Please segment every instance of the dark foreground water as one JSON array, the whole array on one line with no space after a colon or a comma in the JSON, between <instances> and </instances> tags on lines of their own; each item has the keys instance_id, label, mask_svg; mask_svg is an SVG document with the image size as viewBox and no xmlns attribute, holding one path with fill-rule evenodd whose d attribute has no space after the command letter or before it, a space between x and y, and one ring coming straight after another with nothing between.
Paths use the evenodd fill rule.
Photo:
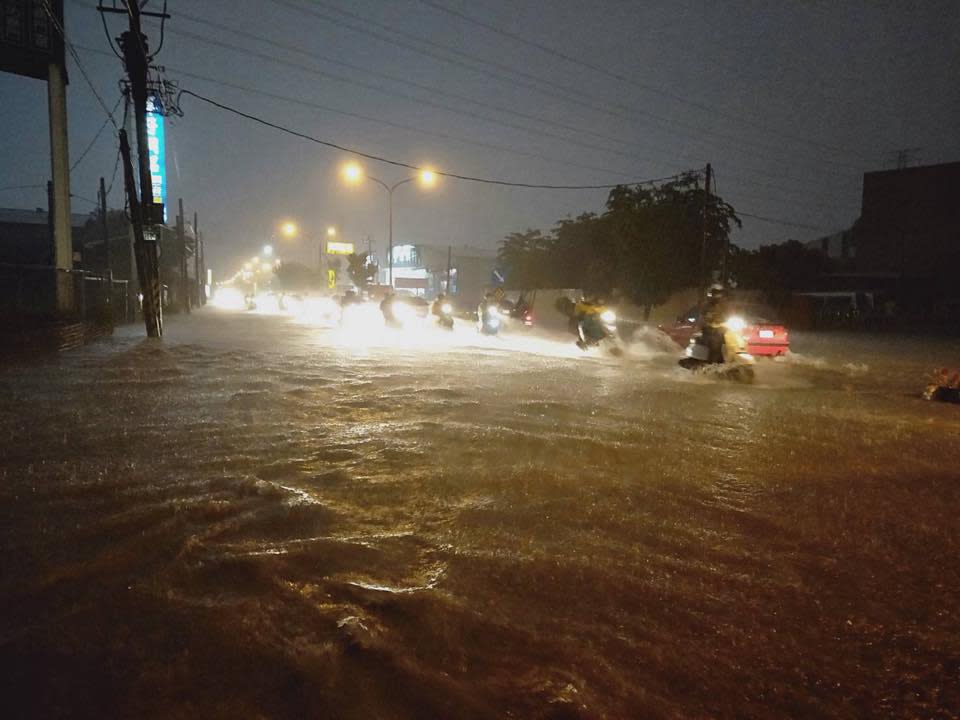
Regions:
<instances>
[{"instance_id":1,"label":"dark foreground water","mask_svg":"<svg viewBox=\"0 0 960 720\"><path fill-rule=\"evenodd\" d=\"M917 398L929 367L960 362L957 344L831 336L794 338L799 356L786 363L763 363L754 387L689 377L653 336L619 360L584 359L565 344L527 337L481 343L468 331L414 345L353 346L342 335L276 318L208 311L170 323L163 344L138 339L139 327L76 353L0 369L0 716L7 718L364 718L957 717L960 713L960 407L926 403Z\"/></svg>"}]
</instances>

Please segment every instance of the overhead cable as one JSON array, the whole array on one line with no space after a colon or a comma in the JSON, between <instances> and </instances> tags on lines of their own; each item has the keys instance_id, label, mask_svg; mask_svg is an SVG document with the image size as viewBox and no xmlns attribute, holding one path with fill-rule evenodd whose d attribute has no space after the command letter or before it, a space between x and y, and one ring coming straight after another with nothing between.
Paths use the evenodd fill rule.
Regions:
<instances>
[{"instance_id":1,"label":"overhead cable","mask_svg":"<svg viewBox=\"0 0 960 720\"><path fill-rule=\"evenodd\" d=\"M382 163L418 171L428 169L421 166L380 156L344 146L337 143L317 138L248 113L187 89L182 89L181 94L190 96L223 110L265 126L308 141ZM566 185L527 183L468 175L446 171L431 170L437 175L454 179L485 184L520 188L558 190L586 190L609 189L625 185L644 185L673 180L699 171L687 171L659 178L602 184Z\"/></svg>"}]
</instances>

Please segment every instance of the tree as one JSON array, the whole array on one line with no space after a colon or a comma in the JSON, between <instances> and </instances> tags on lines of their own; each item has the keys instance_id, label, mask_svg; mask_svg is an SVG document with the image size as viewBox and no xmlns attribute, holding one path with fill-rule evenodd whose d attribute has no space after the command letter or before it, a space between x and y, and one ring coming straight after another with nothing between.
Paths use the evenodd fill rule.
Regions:
<instances>
[{"instance_id":1,"label":"tree","mask_svg":"<svg viewBox=\"0 0 960 720\"><path fill-rule=\"evenodd\" d=\"M736 249L731 258L732 269L739 287L760 290L771 305L778 307L784 303L792 292L809 288L819 276L831 269L831 260L819 250L809 248L794 239L784 243L761 246L755 250Z\"/></svg>"},{"instance_id":2,"label":"tree","mask_svg":"<svg viewBox=\"0 0 960 720\"><path fill-rule=\"evenodd\" d=\"M369 253L365 252L363 253L351 253L346 258L348 263L347 272L354 285L362 289L370 285L376 277L379 268L371 262Z\"/></svg>"},{"instance_id":3,"label":"tree","mask_svg":"<svg viewBox=\"0 0 960 720\"><path fill-rule=\"evenodd\" d=\"M705 209L703 189L696 174L690 174L659 186L619 186L610 191L603 215L587 213L560 221L548 236L536 230L510 234L501 244L498 258L514 287L578 287L603 293L620 292L649 311L652 306L663 302L675 291L705 283L712 269L718 267L728 246L731 227L741 225L733 207L715 195L711 195Z\"/></svg>"},{"instance_id":4,"label":"tree","mask_svg":"<svg viewBox=\"0 0 960 720\"><path fill-rule=\"evenodd\" d=\"M498 251L498 264L507 271L507 278L511 288L520 289L535 289L549 287L556 287L550 267L550 256L552 239L544 236L540 230L529 229L522 233L512 233L503 240Z\"/></svg>"},{"instance_id":5,"label":"tree","mask_svg":"<svg viewBox=\"0 0 960 720\"><path fill-rule=\"evenodd\" d=\"M288 293L309 291L321 287L322 279L317 270L299 262L284 262L274 270L273 285L275 289Z\"/></svg>"}]
</instances>

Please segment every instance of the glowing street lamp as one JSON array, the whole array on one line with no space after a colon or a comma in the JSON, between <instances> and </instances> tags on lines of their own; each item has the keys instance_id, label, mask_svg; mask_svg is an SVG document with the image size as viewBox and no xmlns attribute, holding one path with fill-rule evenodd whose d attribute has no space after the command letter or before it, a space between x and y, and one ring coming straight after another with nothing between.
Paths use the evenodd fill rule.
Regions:
<instances>
[{"instance_id":1,"label":"glowing street lamp","mask_svg":"<svg viewBox=\"0 0 960 720\"><path fill-rule=\"evenodd\" d=\"M337 234L337 230L336 227L332 226L328 226L326 230L326 233L329 238L335 238Z\"/></svg>"},{"instance_id":2,"label":"glowing street lamp","mask_svg":"<svg viewBox=\"0 0 960 720\"><path fill-rule=\"evenodd\" d=\"M417 174L390 185L375 177L366 174L359 163L352 161L342 167L341 173L348 184L357 184L365 178L377 183L388 192L388 271L389 285L393 288L393 277L392 273L393 259L393 192L401 185L417 180L423 189L429 189L437 186L438 174L433 170L426 168L418 169Z\"/></svg>"},{"instance_id":3,"label":"glowing street lamp","mask_svg":"<svg viewBox=\"0 0 960 720\"><path fill-rule=\"evenodd\" d=\"M280 230L283 236L287 238L292 238L296 236L299 231L298 227L295 222L287 221L281 224Z\"/></svg>"}]
</instances>

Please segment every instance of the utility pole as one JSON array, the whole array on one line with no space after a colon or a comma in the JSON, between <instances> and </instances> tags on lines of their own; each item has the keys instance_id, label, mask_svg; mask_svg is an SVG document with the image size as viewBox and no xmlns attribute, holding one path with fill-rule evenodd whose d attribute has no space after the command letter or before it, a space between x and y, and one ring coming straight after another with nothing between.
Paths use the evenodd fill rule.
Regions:
<instances>
[{"instance_id":1,"label":"utility pole","mask_svg":"<svg viewBox=\"0 0 960 720\"><path fill-rule=\"evenodd\" d=\"M107 201L104 178L100 176L99 183L100 211L101 227L105 250L105 267L110 289L108 297L112 299L112 291L113 277L111 253L107 216Z\"/></svg>"},{"instance_id":2,"label":"utility pole","mask_svg":"<svg viewBox=\"0 0 960 720\"><path fill-rule=\"evenodd\" d=\"M450 295L451 289L452 257L452 246L448 246L448 258L447 262L446 283L445 294Z\"/></svg>"},{"instance_id":3,"label":"utility pole","mask_svg":"<svg viewBox=\"0 0 960 720\"><path fill-rule=\"evenodd\" d=\"M124 177L131 219L131 225L134 236L134 246L139 284L141 289L143 314L147 335L151 337L162 337L162 320L160 300L160 291L155 242L147 243L144 237L144 228L143 209L136 191L135 177L130 148L126 130L119 131L121 157L124 169Z\"/></svg>"},{"instance_id":4,"label":"utility pole","mask_svg":"<svg viewBox=\"0 0 960 720\"><path fill-rule=\"evenodd\" d=\"M54 260L58 271L71 271L73 266L72 230L70 200L70 173L68 147L66 93L66 67L58 60L49 62L47 79L52 179L52 222L54 242ZM60 313L70 313L76 310L75 304L73 278L69 273L56 272L56 286L57 308Z\"/></svg>"},{"instance_id":5,"label":"utility pole","mask_svg":"<svg viewBox=\"0 0 960 720\"><path fill-rule=\"evenodd\" d=\"M702 240L700 266L700 277L699 302L702 303L705 295L706 275L706 266L707 248L709 235L708 218L708 214L710 199L710 190L712 170L711 164L707 163L705 170L705 176L704 195L702 213Z\"/></svg>"},{"instance_id":6,"label":"utility pole","mask_svg":"<svg viewBox=\"0 0 960 720\"><path fill-rule=\"evenodd\" d=\"M178 250L179 254L179 271L180 277L179 288L179 292L182 309L185 314L191 313L191 304L188 272L185 221L182 197L178 201L178 212L176 229Z\"/></svg>"},{"instance_id":7,"label":"utility pole","mask_svg":"<svg viewBox=\"0 0 960 720\"><path fill-rule=\"evenodd\" d=\"M147 39L141 28L141 14L164 17L164 13L142 13L138 0L123 0L123 8L98 6L98 11L125 14L129 19L129 30L120 35L119 42L128 76L133 104L137 143L138 173L134 172L126 130L121 131L121 143L128 197L130 204L134 227L134 240L142 298L144 320L148 337L163 337L157 234L152 227L163 222L163 208L154 203L148 153L146 109L147 97L147 77L150 58L147 51ZM135 179L139 174L139 198L137 197Z\"/></svg>"},{"instance_id":8,"label":"utility pole","mask_svg":"<svg viewBox=\"0 0 960 720\"><path fill-rule=\"evenodd\" d=\"M195 210L193 220L194 248L194 269L195 279L196 303L198 306L202 304L202 284L200 258L200 247L198 229L198 222L197 213Z\"/></svg>"},{"instance_id":9,"label":"utility pole","mask_svg":"<svg viewBox=\"0 0 960 720\"><path fill-rule=\"evenodd\" d=\"M201 301L203 305L207 305L207 284L208 272L205 259L205 244L202 237L198 231L197 238L201 253L201 270L202 274L201 287Z\"/></svg>"}]
</instances>

